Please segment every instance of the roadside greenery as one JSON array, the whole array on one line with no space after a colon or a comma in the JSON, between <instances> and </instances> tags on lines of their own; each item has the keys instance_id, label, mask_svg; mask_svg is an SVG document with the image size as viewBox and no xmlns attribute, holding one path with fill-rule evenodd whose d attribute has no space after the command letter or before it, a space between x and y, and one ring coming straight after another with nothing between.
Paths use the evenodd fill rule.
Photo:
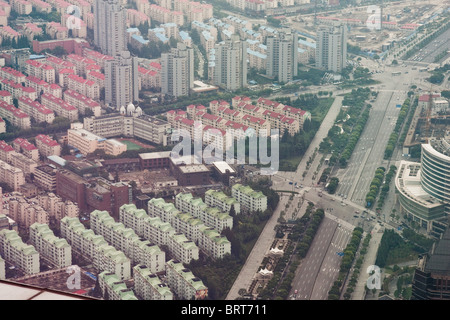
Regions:
<instances>
[{"instance_id":1,"label":"roadside greenery","mask_svg":"<svg viewBox=\"0 0 450 320\"><path fill-rule=\"evenodd\" d=\"M339 179L336 177L332 177L329 182L326 188L329 194L334 194L337 189L339 183Z\"/></svg>"},{"instance_id":2,"label":"roadside greenery","mask_svg":"<svg viewBox=\"0 0 450 320\"><path fill-rule=\"evenodd\" d=\"M363 233L363 228L357 227L352 231L352 236L349 242L343 252L344 253L343 257L341 261L339 274L337 280L335 280L331 288L328 293L328 300L339 300L346 276L347 276L354 261L356 253L360 245ZM359 273L360 272L353 272L356 278ZM353 290L347 290L350 294ZM362 261L359 263L362 264Z\"/></svg>"},{"instance_id":3,"label":"roadside greenery","mask_svg":"<svg viewBox=\"0 0 450 320\"><path fill-rule=\"evenodd\" d=\"M381 268L383 268L386 266L391 265L402 262L416 259L418 255L428 251L423 248L412 241L406 241L398 234L393 230L385 230L381 240L380 245L377 252L377 256L375 264Z\"/></svg>"},{"instance_id":4,"label":"roadside greenery","mask_svg":"<svg viewBox=\"0 0 450 320\"><path fill-rule=\"evenodd\" d=\"M324 213L323 209L318 209L313 212L313 204L310 203L305 213L301 218L294 221L294 225L287 238L291 241L282 258L278 261L273 273L273 277L259 294L259 298L265 300L286 300L291 289L291 284L298 266L307 253L318 229L324 217Z\"/></svg>"},{"instance_id":5,"label":"roadside greenery","mask_svg":"<svg viewBox=\"0 0 450 320\"><path fill-rule=\"evenodd\" d=\"M450 64L445 64L444 66L436 68L435 69L431 71L431 75L430 77L425 80L427 80L433 84L441 84L445 78L446 76L446 72L450 70Z\"/></svg>"},{"instance_id":6,"label":"roadside greenery","mask_svg":"<svg viewBox=\"0 0 450 320\"><path fill-rule=\"evenodd\" d=\"M319 150L323 153L332 153L334 158L334 162L336 159L341 167L346 167L347 163L351 156L358 140L364 129L368 119L370 111L370 105L365 104L372 94L370 88L358 88L345 95L342 104L343 106L337 117L335 125L330 129L326 138L321 142Z\"/></svg>"},{"instance_id":7,"label":"roadside greenery","mask_svg":"<svg viewBox=\"0 0 450 320\"><path fill-rule=\"evenodd\" d=\"M402 105L398 117L396 121L396 124L389 138L385 151L384 155L384 159L386 160L390 159L392 155L398 140L400 131L408 114L411 105L411 101L410 98L407 98Z\"/></svg>"},{"instance_id":8,"label":"roadside greenery","mask_svg":"<svg viewBox=\"0 0 450 320\"><path fill-rule=\"evenodd\" d=\"M377 196L379 192L380 187L383 181L384 176L385 172L386 169L384 167L380 167L376 169L374 178L372 180L370 186L370 190L366 195L365 202L366 200L366 207L369 208L373 206L375 202Z\"/></svg>"},{"instance_id":9,"label":"roadside greenery","mask_svg":"<svg viewBox=\"0 0 450 320\"><path fill-rule=\"evenodd\" d=\"M47 124L46 122L33 124L30 129L21 129L10 124L10 122L5 118L6 128L6 132L0 134L0 140L5 140L3 141L10 142L18 137L27 139L28 138L34 138L36 135L41 134L52 135L56 133L67 131L70 127L70 120L66 118L57 116L54 120L52 124Z\"/></svg>"},{"instance_id":10,"label":"roadside greenery","mask_svg":"<svg viewBox=\"0 0 450 320\"><path fill-rule=\"evenodd\" d=\"M443 21L439 22L436 29L432 31L429 31L429 33L424 35L423 39L407 51L405 53L402 58L402 60L407 60L415 54L421 49L423 48L436 38L447 30L450 26L450 22L448 17ZM432 28L437 25L431 25L427 28L429 29L433 29Z\"/></svg>"},{"instance_id":11,"label":"roadside greenery","mask_svg":"<svg viewBox=\"0 0 450 320\"><path fill-rule=\"evenodd\" d=\"M418 105L418 98L415 98L414 101L410 107L407 119L403 127L402 133L401 134L398 140L398 146L401 147L402 147L405 141L413 118L417 107Z\"/></svg>"},{"instance_id":12,"label":"roadside greenery","mask_svg":"<svg viewBox=\"0 0 450 320\"><path fill-rule=\"evenodd\" d=\"M390 188L390 184L392 179L395 175L397 168L395 165L391 165L387 174L386 174L384 182L380 192L379 198L377 202L377 211L381 210L384 204L384 202L388 194Z\"/></svg>"}]
</instances>

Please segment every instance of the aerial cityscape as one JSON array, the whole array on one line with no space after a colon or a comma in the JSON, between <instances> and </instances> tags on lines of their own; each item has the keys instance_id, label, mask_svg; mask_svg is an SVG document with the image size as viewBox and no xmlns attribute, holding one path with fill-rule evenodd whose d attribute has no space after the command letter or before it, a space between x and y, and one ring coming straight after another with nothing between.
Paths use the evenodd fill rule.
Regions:
<instances>
[{"instance_id":1,"label":"aerial cityscape","mask_svg":"<svg viewBox=\"0 0 450 320\"><path fill-rule=\"evenodd\" d=\"M334 300L450 300L450 97L450 0L0 0L0 300L186 300L255 303L255 309L199 309L189 304L176 314L267 314L265 301Z\"/></svg>"}]
</instances>

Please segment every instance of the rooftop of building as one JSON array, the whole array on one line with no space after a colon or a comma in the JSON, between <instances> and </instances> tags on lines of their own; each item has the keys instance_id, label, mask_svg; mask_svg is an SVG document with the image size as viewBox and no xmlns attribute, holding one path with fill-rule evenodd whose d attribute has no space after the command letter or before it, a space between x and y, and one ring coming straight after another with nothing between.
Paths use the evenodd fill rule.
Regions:
<instances>
[{"instance_id":1,"label":"rooftop of building","mask_svg":"<svg viewBox=\"0 0 450 320\"><path fill-rule=\"evenodd\" d=\"M420 163L405 161L401 161L399 167L395 181L395 183L397 190L407 197L413 201L418 203L422 206L430 208L438 207L442 205L437 199L433 197L423 189L420 181L421 170L420 172L421 165Z\"/></svg>"}]
</instances>

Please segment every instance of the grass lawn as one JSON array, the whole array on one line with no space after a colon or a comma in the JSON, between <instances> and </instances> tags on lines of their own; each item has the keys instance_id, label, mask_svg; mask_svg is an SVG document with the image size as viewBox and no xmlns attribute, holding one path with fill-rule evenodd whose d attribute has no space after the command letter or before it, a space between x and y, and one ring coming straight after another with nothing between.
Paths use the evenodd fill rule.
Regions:
<instances>
[{"instance_id":1,"label":"grass lawn","mask_svg":"<svg viewBox=\"0 0 450 320\"><path fill-rule=\"evenodd\" d=\"M335 99L334 97L330 97L326 98L320 98L319 100L319 104L315 109L311 111L312 119L313 119L321 123L328 112Z\"/></svg>"},{"instance_id":2,"label":"grass lawn","mask_svg":"<svg viewBox=\"0 0 450 320\"><path fill-rule=\"evenodd\" d=\"M127 145L127 150L138 150L142 148L142 147L130 141L126 140L122 140L119 142L121 142Z\"/></svg>"}]
</instances>

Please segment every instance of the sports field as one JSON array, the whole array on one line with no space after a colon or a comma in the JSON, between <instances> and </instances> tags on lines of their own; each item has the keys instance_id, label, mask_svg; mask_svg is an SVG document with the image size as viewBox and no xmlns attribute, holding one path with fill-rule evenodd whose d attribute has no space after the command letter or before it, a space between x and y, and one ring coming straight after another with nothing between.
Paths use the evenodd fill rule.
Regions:
<instances>
[{"instance_id":1,"label":"sports field","mask_svg":"<svg viewBox=\"0 0 450 320\"><path fill-rule=\"evenodd\" d=\"M127 145L127 150L138 150L144 148L153 148L153 146L146 144L131 138L120 138L116 140L118 140L123 143Z\"/></svg>"},{"instance_id":2,"label":"sports field","mask_svg":"<svg viewBox=\"0 0 450 320\"><path fill-rule=\"evenodd\" d=\"M124 139L119 141L127 145L127 150L138 150L142 148L142 147L136 144L135 143L128 140L127 140Z\"/></svg>"}]
</instances>

